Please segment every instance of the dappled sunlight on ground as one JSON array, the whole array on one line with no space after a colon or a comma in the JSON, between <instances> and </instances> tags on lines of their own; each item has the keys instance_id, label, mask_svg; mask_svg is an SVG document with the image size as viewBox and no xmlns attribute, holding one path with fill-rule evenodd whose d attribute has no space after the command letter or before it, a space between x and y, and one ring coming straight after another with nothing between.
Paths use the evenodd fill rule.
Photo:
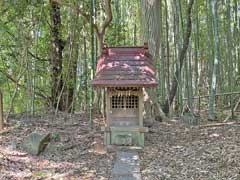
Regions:
<instances>
[{"instance_id":1,"label":"dappled sunlight on ground","mask_svg":"<svg viewBox=\"0 0 240 180\"><path fill-rule=\"evenodd\" d=\"M13 125L20 121L20 126L11 129L1 134L0 147L0 172L1 170L0 178L1 180L8 179L74 179L90 179L104 180L108 179L111 170L113 155L113 153L107 153L102 143L102 133L100 130L100 126L102 123L102 118L98 117L94 120L95 127L90 132L87 126L87 117L83 114L79 114L71 116L65 114L61 114L56 117L53 115L47 115L34 118L30 120L26 120L25 118L15 119L14 118L10 120L11 124ZM24 137L36 130L51 132L56 136L60 139L56 139L52 138L51 143L56 147L60 147L55 151L46 151L38 156L32 156L23 151L22 144Z\"/></svg>"},{"instance_id":2,"label":"dappled sunlight on ground","mask_svg":"<svg viewBox=\"0 0 240 180\"><path fill-rule=\"evenodd\" d=\"M29 179L33 180L48 179L60 179L67 180L71 179L84 180L105 180L109 179L115 155L113 152L107 152L103 143L103 134L100 127L103 123L103 119L99 117L94 118L94 126L93 130L89 130L88 123L86 115L81 113L70 116L69 114L59 113L56 117L52 114L48 114L29 119L25 117L10 118L10 128L6 129L0 133L0 180L22 180ZM140 167L143 180L176 179L199 179L208 180L209 178L216 179L240 179L240 127L239 123L230 123L225 125L209 126L204 126L204 122L199 125L189 125L179 119L166 122L155 122L153 126L149 128L149 132L145 134L145 146L143 152L140 152ZM47 147L45 151L38 156L29 155L23 150L22 145L23 139L29 134L35 130L39 130L52 133L51 142L52 148Z\"/></svg>"}]
</instances>

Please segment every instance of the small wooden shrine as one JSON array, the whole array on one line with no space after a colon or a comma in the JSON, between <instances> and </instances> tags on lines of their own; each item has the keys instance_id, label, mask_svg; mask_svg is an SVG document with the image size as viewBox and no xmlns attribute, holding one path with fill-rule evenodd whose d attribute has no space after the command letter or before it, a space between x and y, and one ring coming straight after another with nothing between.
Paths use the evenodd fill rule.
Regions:
<instances>
[{"instance_id":1,"label":"small wooden shrine","mask_svg":"<svg viewBox=\"0 0 240 180\"><path fill-rule=\"evenodd\" d=\"M117 145L140 146L144 146L144 132L147 132L147 128L143 126L143 113L144 109L143 92L143 88L155 87L157 83L155 76L155 71L153 65L153 61L152 57L149 53L146 43L144 46L138 47L108 47L104 45L102 53L98 58L96 73L95 77L92 82L93 86L107 89L106 90L106 123L104 128L104 141L106 145Z\"/></svg>"}]
</instances>

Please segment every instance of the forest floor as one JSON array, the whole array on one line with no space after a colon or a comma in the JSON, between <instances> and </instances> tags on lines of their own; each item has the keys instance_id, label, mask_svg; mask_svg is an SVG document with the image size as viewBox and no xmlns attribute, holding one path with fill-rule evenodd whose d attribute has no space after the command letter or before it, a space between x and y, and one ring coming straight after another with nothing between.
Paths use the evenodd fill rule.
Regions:
<instances>
[{"instance_id":1,"label":"forest floor","mask_svg":"<svg viewBox=\"0 0 240 180\"><path fill-rule=\"evenodd\" d=\"M186 180L240 180L240 124L236 123L231 124L231 123L223 125L222 124L218 124L210 126L206 125L202 125L192 126L184 123L180 120L172 121L160 123L156 122L154 126L150 128L150 132L146 134L145 148L141 155L141 171L143 180L163 180L167 179Z\"/></svg>"},{"instance_id":2,"label":"forest floor","mask_svg":"<svg viewBox=\"0 0 240 180\"><path fill-rule=\"evenodd\" d=\"M0 179L3 180L7 179L11 180L30 179L67 179L65 180L73 179L82 180L89 179L104 180L109 178L113 160L113 153L107 153L104 148L102 139L103 135L100 128L103 119L97 116L94 120L94 130L90 131L88 127L87 118L85 114L75 114L71 116L67 114L60 113L56 116L50 114L36 117L30 119L23 116L19 118L11 118L10 121L11 128L0 134ZM34 131L45 132L52 132L52 137L51 144L52 144L59 148L43 152L38 156L33 156L28 154L22 150L22 143L25 137Z\"/></svg>"},{"instance_id":3,"label":"forest floor","mask_svg":"<svg viewBox=\"0 0 240 180\"><path fill-rule=\"evenodd\" d=\"M88 128L87 119L85 114L75 114L71 116L67 114L60 113L56 116L49 114L28 118L24 115L10 118L9 127L0 133L0 180L11 179L11 180L30 179L55 179L106 180L110 177L112 167L115 156L115 152L107 152L103 145L103 134L100 127L103 125L103 118L99 117L94 117L94 129L90 131ZM156 122L145 136L145 148L140 154L140 167L143 180L151 180L176 179L183 180L193 179L200 180L204 179L208 180L231 179L240 180L240 123L231 123L223 125L206 126L204 121L197 125L191 125L180 119L173 119L166 122ZM30 155L23 151L22 147L22 143L25 137L33 131L52 132L52 138L50 144L55 145L54 147L59 147L52 150L48 150L37 156Z\"/></svg>"}]
</instances>

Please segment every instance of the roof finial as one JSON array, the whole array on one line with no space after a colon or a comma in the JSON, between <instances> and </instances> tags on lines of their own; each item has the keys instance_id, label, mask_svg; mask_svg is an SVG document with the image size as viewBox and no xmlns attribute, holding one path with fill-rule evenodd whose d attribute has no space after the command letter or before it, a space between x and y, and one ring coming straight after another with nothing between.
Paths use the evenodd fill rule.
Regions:
<instances>
[{"instance_id":1,"label":"roof finial","mask_svg":"<svg viewBox=\"0 0 240 180\"><path fill-rule=\"evenodd\" d=\"M144 49L144 53L145 55L149 53L148 44L147 42L144 42L144 47L143 45Z\"/></svg>"},{"instance_id":2,"label":"roof finial","mask_svg":"<svg viewBox=\"0 0 240 180\"><path fill-rule=\"evenodd\" d=\"M102 48L102 54L106 55L107 53L107 47L108 47L106 43L103 43Z\"/></svg>"},{"instance_id":3,"label":"roof finial","mask_svg":"<svg viewBox=\"0 0 240 180\"><path fill-rule=\"evenodd\" d=\"M144 42L144 49L148 49L148 43L146 42Z\"/></svg>"}]
</instances>

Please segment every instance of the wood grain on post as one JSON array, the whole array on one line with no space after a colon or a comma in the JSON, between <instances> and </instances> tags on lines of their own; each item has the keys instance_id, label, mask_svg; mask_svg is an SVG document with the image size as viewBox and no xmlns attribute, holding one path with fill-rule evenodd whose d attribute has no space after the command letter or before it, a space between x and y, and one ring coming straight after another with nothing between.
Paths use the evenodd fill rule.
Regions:
<instances>
[{"instance_id":1,"label":"wood grain on post","mask_svg":"<svg viewBox=\"0 0 240 180\"><path fill-rule=\"evenodd\" d=\"M0 91L0 130L3 130L3 123L4 125L3 118L3 95L1 89Z\"/></svg>"}]
</instances>

